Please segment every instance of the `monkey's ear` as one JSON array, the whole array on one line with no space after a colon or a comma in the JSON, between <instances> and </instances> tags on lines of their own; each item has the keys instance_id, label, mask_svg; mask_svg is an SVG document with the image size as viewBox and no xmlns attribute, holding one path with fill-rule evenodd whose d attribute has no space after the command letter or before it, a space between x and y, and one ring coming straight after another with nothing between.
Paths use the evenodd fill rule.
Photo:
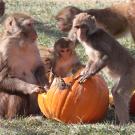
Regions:
<instances>
[{"instance_id":1,"label":"monkey's ear","mask_svg":"<svg viewBox=\"0 0 135 135\"><path fill-rule=\"evenodd\" d=\"M17 22L16 21L14 17L8 17L5 22L5 28L7 31L12 33L18 30Z\"/></svg>"},{"instance_id":2,"label":"monkey's ear","mask_svg":"<svg viewBox=\"0 0 135 135\"><path fill-rule=\"evenodd\" d=\"M13 26L16 25L16 21L14 17L8 17L5 22L5 27L8 28Z\"/></svg>"}]
</instances>

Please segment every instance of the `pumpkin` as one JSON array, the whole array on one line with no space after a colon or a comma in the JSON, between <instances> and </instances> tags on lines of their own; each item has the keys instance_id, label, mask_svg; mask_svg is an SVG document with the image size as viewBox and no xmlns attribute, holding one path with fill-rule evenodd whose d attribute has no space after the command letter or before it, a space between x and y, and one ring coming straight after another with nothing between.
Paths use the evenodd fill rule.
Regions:
<instances>
[{"instance_id":1,"label":"pumpkin","mask_svg":"<svg viewBox=\"0 0 135 135\"><path fill-rule=\"evenodd\" d=\"M60 89L55 85L49 89L47 93L42 93L38 95L38 103L41 111L47 118L51 118L66 123L91 123L99 121L103 119L107 111L109 103L109 91L105 82L101 76L97 75L94 76L90 78L82 84L78 84L78 80L73 79L80 74L80 70L73 76L63 78L66 83L71 83L71 87L63 90Z\"/></svg>"},{"instance_id":2,"label":"pumpkin","mask_svg":"<svg viewBox=\"0 0 135 135\"><path fill-rule=\"evenodd\" d=\"M129 105L129 111L131 115L135 115L135 91L134 91L131 98ZM110 94L109 97L109 102L110 106L114 106L114 103L112 94Z\"/></svg>"}]
</instances>

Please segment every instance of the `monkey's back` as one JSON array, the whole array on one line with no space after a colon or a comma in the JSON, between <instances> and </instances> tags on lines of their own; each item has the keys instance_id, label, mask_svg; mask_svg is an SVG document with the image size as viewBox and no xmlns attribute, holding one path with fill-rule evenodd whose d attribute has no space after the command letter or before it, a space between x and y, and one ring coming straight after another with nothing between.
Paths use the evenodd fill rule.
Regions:
<instances>
[{"instance_id":1,"label":"monkey's back","mask_svg":"<svg viewBox=\"0 0 135 135\"><path fill-rule=\"evenodd\" d=\"M94 34L90 35L89 34L89 39L91 43L92 48L93 48L98 51L102 53L100 54L107 55L109 57L108 64L107 62L106 68L111 76L118 76L127 72L128 72L129 69L135 67L135 60L131 55L126 48L125 48L116 40L110 35L103 30L102 29L98 29Z\"/></svg>"},{"instance_id":2,"label":"monkey's back","mask_svg":"<svg viewBox=\"0 0 135 135\"><path fill-rule=\"evenodd\" d=\"M119 7L115 8L117 7L114 8L114 7L102 9L92 9L84 11L91 15L94 16L95 16L96 20L97 20L97 24L102 28L103 28L113 35L117 35L122 34L120 33L124 31L125 32L128 30L126 29L128 26L128 22L125 16L118 11L118 8L120 8L120 4Z\"/></svg>"}]
</instances>

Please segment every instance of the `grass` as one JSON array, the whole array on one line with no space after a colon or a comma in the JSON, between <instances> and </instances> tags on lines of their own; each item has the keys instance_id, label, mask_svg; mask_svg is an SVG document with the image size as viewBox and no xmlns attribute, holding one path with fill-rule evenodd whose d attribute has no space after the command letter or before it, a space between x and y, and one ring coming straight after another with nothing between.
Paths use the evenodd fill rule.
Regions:
<instances>
[{"instance_id":1,"label":"grass","mask_svg":"<svg viewBox=\"0 0 135 135\"><path fill-rule=\"evenodd\" d=\"M135 124L133 123L130 124L125 126L119 126L114 124L114 115L113 110L109 110L105 118L102 122L94 124L82 124L68 125L63 123L57 122L53 120L47 119L41 116L37 117L18 118L11 121L5 120L0 120L0 135L54 135L134 135L135 133ZM33 16L38 22L36 25L36 28L38 32L39 37L38 39L38 43L49 47L53 46L54 42L59 38L65 34L59 31L56 27L56 22L54 18L54 16L61 8L69 5L73 5L84 9L89 8L99 8L107 6L113 4L108 2L109 3L95 2L91 2L87 0L84 2L83 0L75 4L70 1L65 1L61 2L53 0L6 0L6 15L15 12L24 12L29 14ZM135 46L130 36L127 36L129 37L119 39L120 43L121 43L130 50L130 51L134 56L135 54ZM86 57L84 54L84 50L81 46L77 46L77 51L80 57L82 62L86 62ZM113 83L110 79L105 76L105 80L107 81L109 88L111 88ZM133 122L134 121L134 117L132 117ZM0 30L2 31L2 27Z\"/></svg>"}]
</instances>

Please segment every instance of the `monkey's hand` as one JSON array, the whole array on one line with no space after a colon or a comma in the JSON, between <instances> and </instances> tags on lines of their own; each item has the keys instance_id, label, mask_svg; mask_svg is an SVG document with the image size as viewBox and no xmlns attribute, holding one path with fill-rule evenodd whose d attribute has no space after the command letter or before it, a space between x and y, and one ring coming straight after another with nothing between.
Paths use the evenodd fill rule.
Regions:
<instances>
[{"instance_id":1,"label":"monkey's hand","mask_svg":"<svg viewBox=\"0 0 135 135\"><path fill-rule=\"evenodd\" d=\"M44 88L45 91L47 92L49 90L50 86L49 85L45 85Z\"/></svg>"},{"instance_id":2,"label":"monkey's hand","mask_svg":"<svg viewBox=\"0 0 135 135\"><path fill-rule=\"evenodd\" d=\"M95 74L89 69L84 69L80 74L80 76L79 83L83 83L89 78Z\"/></svg>"},{"instance_id":3,"label":"monkey's hand","mask_svg":"<svg viewBox=\"0 0 135 135\"><path fill-rule=\"evenodd\" d=\"M59 83L59 89L63 90L64 89L69 89L71 85L69 84L71 83L65 83L65 81L61 78L60 82Z\"/></svg>"},{"instance_id":4,"label":"monkey's hand","mask_svg":"<svg viewBox=\"0 0 135 135\"><path fill-rule=\"evenodd\" d=\"M27 93L27 94L40 93L44 91L45 91L44 88L39 87L41 86L31 84L29 85L33 85L29 87Z\"/></svg>"}]
</instances>

